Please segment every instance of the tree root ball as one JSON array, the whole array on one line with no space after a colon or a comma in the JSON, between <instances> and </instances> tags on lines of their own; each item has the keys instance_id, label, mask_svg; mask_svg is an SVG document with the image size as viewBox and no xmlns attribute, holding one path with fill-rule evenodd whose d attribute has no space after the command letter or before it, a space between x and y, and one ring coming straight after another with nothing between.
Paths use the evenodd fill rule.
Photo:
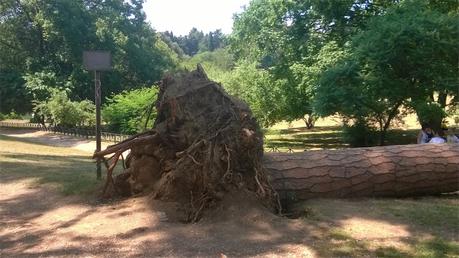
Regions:
<instances>
[{"instance_id":1,"label":"tree root ball","mask_svg":"<svg viewBox=\"0 0 459 258\"><path fill-rule=\"evenodd\" d=\"M237 194L237 202L241 201L240 194L247 195L247 200L255 198L272 212L280 209L277 195L270 184L262 164L263 152L263 135L247 104L236 98L227 94L219 84L209 80L202 68L198 66L197 70L180 75L176 78L168 77L162 80L156 106L158 113L152 130L110 147L100 153L101 156L130 149L131 151L126 162L127 167L124 173L116 177L114 184L116 192L125 195L150 192L154 199L175 203L181 210L183 220L193 222L198 220L209 211L221 204L221 199L226 201Z\"/></svg>"}]
</instances>

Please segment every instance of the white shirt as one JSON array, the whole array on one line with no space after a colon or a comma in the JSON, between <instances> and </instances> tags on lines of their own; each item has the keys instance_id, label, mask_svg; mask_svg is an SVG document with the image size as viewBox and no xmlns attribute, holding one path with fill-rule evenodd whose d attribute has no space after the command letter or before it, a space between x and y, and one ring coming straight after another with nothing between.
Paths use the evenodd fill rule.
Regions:
<instances>
[{"instance_id":1,"label":"white shirt","mask_svg":"<svg viewBox=\"0 0 459 258\"><path fill-rule=\"evenodd\" d=\"M432 138L429 142L429 143L433 143L438 144L447 142L441 137L436 136Z\"/></svg>"}]
</instances>

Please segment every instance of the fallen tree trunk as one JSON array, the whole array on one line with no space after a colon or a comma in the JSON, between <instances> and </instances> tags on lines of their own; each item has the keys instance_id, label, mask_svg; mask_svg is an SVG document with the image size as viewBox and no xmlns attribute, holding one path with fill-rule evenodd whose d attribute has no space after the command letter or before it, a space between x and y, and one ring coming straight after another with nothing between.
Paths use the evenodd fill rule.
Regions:
<instances>
[{"instance_id":1,"label":"fallen tree trunk","mask_svg":"<svg viewBox=\"0 0 459 258\"><path fill-rule=\"evenodd\" d=\"M303 200L318 197L331 197L335 198L354 197L397 197L436 194L459 191L459 144L424 144L422 145L411 145L333 150L314 151L299 153L266 153L264 159L264 165L270 176L271 183L283 201Z\"/></svg>"}]
</instances>

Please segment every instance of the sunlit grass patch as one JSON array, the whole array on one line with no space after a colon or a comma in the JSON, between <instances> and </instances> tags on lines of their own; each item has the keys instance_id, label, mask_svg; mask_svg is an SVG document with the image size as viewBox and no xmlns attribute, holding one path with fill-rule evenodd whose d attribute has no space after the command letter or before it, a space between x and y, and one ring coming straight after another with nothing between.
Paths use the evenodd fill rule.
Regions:
<instances>
[{"instance_id":1,"label":"sunlit grass patch","mask_svg":"<svg viewBox=\"0 0 459 258\"><path fill-rule=\"evenodd\" d=\"M440 197L411 198L399 199L367 199L345 200L312 200L297 206L301 209L306 210L305 214L314 214L302 217L310 225L321 225L320 231L324 234L316 241L319 254L324 257L459 257L459 199L455 196L444 196Z\"/></svg>"},{"instance_id":2,"label":"sunlit grass patch","mask_svg":"<svg viewBox=\"0 0 459 258\"><path fill-rule=\"evenodd\" d=\"M12 181L26 179L33 179L31 187L46 186L57 190L65 195L78 195L91 193L97 189L101 182L96 179L95 164L88 153L79 151L71 148L53 147L30 142L17 138L0 135L0 171L1 182L5 183Z\"/></svg>"}]
</instances>

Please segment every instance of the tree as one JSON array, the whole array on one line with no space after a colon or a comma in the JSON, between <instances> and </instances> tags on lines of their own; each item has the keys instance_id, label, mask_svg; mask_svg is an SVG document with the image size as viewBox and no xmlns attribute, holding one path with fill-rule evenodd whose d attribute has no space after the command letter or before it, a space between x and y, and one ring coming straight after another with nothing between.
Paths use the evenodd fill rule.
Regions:
<instances>
[{"instance_id":1,"label":"tree","mask_svg":"<svg viewBox=\"0 0 459 258\"><path fill-rule=\"evenodd\" d=\"M225 36L220 29L215 30L205 34L197 29L193 27L187 35L183 36L176 36L171 32L168 31L160 33L161 37L163 37L168 45L181 57L185 54L191 57L199 53L202 53L207 51L211 52L221 48L225 47Z\"/></svg>"},{"instance_id":2,"label":"tree","mask_svg":"<svg viewBox=\"0 0 459 258\"><path fill-rule=\"evenodd\" d=\"M390 126L393 119L403 115L401 107L420 110L427 104L433 102L441 102L440 106L445 107L446 103L441 101L441 95L450 95L457 99L457 77L456 70L459 53L459 48L456 43L459 38L457 19L457 15L444 14L431 9L427 1L421 2L407 1L390 9L383 15L372 18L368 23L367 29L356 35L351 39L351 43L346 50L349 54L336 65L323 73L320 86L317 90L315 103L320 115L329 115L337 112L351 119L362 121L369 125L376 124L380 133L379 144L384 144L386 131ZM436 92L439 96L435 101L433 97ZM440 111L437 116L444 116Z\"/></svg>"},{"instance_id":3,"label":"tree","mask_svg":"<svg viewBox=\"0 0 459 258\"><path fill-rule=\"evenodd\" d=\"M56 85L64 85L71 90L69 94L71 98L78 99L93 98L93 75L82 68L82 51L88 49L99 49L112 51L113 71L103 75L105 89L103 93L119 92L125 89L135 88L150 85L161 78L163 72L174 68L174 57L170 57L171 53L145 21L145 15L142 10L143 1L138 0L132 1L102 1L64 0L60 1L28 0L21 1L7 0L0 4L0 68L1 72L9 69L22 76L26 76L28 82L34 77L41 78L41 74L53 74ZM21 91L27 90L24 86L12 83L8 88L14 87Z\"/></svg>"},{"instance_id":4,"label":"tree","mask_svg":"<svg viewBox=\"0 0 459 258\"><path fill-rule=\"evenodd\" d=\"M314 0L293 1L281 0L256 0L251 2L249 7L242 13L235 17L233 33L229 40L231 48L237 60L246 59L254 63L271 74L275 80L282 80L286 82L282 90L285 102L282 106L280 119L291 120L304 119L308 127L312 126L316 115L312 106L312 101L319 76L317 72L329 65L320 61L321 49L331 42L335 43L338 47L342 47L352 35L364 28L365 21L370 17L379 13L394 1L362 1L348 0L331 2Z\"/></svg>"},{"instance_id":5,"label":"tree","mask_svg":"<svg viewBox=\"0 0 459 258\"><path fill-rule=\"evenodd\" d=\"M227 73L218 80L222 83L227 91L231 94L247 102L252 110L259 123L266 127L272 125L277 121L282 120L282 115L281 111L285 104L285 96L281 95L285 86L285 81L281 80L275 80L271 74L265 70L257 68L256 64L248 61L240 61L230 73Z\"/></svg>"}]
</instances>

